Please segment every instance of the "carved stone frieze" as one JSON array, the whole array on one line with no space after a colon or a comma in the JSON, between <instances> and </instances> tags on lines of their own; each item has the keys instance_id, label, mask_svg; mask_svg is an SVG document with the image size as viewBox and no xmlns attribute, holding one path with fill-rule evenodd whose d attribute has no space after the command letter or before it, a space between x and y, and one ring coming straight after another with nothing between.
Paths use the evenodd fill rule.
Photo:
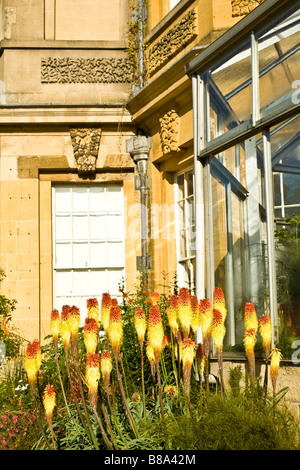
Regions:
<instances>
[{"instance_id":1,"label":"carved stone frieze","mask_svg":"<svg viewBox=\"0 0 300 470\"><path fill-rule=\"evenodd\" d=\"M196 14L195 10L190 10L178 23L169 30L167 34L162 37L156 44L149 48L148 55L148 72L150 76L155 73L184 48L197 36L197 31Z\"/></svg>"},{"instance_id":2,"label":"carved stone frieze","mask_svg":"<svg viewBox=\"0 0 300 470\"><path fill-rule=\"evenodd\" d=\"M178 113L173 109L165 112L163 116L159 119L160 125L160 137L163 154L166 154L172 152L176 152L180 151L179 142L179 131L180 119Z\"/></svg>"},{"instance_id":3,"label":"carved stone frieze","mask_svg":"<svg viewBox=\"0 0 300 470\"><path fill-rule=\"evenodd\" d=\"M89 58L71 57L58 58L49 57L41 59L41 83L53 84L88 83L131 83L133 79L133 70L132 61L127 58Z\"/></svg>"},{"instance_id":4,"label":"carved stone frieze","mask_svg":"<svg viewBox=\"0 0 300 470\"><path fill-rule=\"evenodd\" d=\"M232 10L232 16L234 17L241 16L245 15L249 13L260 4L265 0L231 0Z\"/></svg>"},{"instance_id":5,"label":"carved stone frieze","mask_svg":"<svg viewBox=\"0 0 300 470\"><path fill-rule=\"evenodd\" d=\"M74 153L74 156L77 163L79 176L83 178L92 178L95 176L96 166L96 161L98 156L100 144L101 133L101 129L97 128L70 128L70 135Z\"/></svg>"}]
</instances>

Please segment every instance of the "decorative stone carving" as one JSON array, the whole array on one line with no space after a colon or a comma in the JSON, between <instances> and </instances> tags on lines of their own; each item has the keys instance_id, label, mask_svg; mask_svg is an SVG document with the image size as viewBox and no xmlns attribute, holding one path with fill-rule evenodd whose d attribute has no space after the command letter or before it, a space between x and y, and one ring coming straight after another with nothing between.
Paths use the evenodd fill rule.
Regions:
<instances>
[{"instance_id":1,"label":"decorative stone carving","mask_svg":"<svg viewBox=\"0 0 300 470\"><path fill-rule=\"evenodd\" d=\"M234 17L241 16L245 15L249 13L260 4L265 0L231 0L232 10L232 16Z\"/></svg>"},{"instance_id":2,"label":"decorative stone carving","mask_svg":"<svg viewBox=\"0 0 300 470\"><path fill-rule=\"evenodd\" d=\"M101 129L97 128L71 128L70 133L74 154L78 167L78 173L80 177L85 178L94 178L96 170L96 161L98 156L100 144L101 133Z\"/></svg>"},{"instance_id":3,"label":"decorative stone carving","mask_svg":"<svg viewBox=\"0 0 300 470\"><path fill-rule=\"evenodd\" d=\"M11 39L12 28L12 24L16 23L16 7L5 7L3 11L4 11L4 18L3 33L4 39Z\"/></svg>"},{"instance_id":4,"label":"decorative stone carving","mask_svg":"<svg viewBox=\"0 0 300 470\"><path fill-rule=\"evenodd\" d=\"M41 59L41 83L53 84L78 83L131 83L133 79L133 70L132 61L127 58L73 58L75 57L55 58L50 57Z\"/></svg>"},{"instance_id":5,"label":"decorative stone carving","mask_svg":"<svg viewBox=\"0 0 300 470\"><path fill-rule=\"evenodd\" d=\"M176 152L180 151L179 142L179 129L180 119L178 113L173 108L165 113L159 120L160 124L160 136L162 148L163 153L166 154L172 152Z\"/></svg>"},{"instance_id":6,"label":"decorative stone carving","mask_svg":"<svg viewBox=\"0 0 300 470\"><path fill-rule=\"evenodd\" d=\"M197 35L197 31L196 14L195 10L190 10L177 24L170 29L168 33L149 49L148 56L148 72L150 76L156 72L191 42Z\"/></svg>"}]
</instances>

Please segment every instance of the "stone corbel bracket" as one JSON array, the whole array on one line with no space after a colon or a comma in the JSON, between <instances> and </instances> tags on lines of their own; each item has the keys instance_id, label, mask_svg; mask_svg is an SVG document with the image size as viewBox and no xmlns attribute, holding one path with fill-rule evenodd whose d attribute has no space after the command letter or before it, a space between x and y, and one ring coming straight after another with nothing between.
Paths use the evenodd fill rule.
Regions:
<instances>
[{"instance_id":1,"label":"stone corbel bracket","mask_svg":"<svg viewBox=\"0 0 300 470\"><path fill-rule=\"evenodd\" d=\"M70 135L74 153L74 156L77 164L79 177L86 179L94 179L96 174L96 163L99 151L100 146L101 132L102 132L100 128L70 128Z\"/></svg>"},{"instance_id":2,"label":"stone corbel bracket","mask_svg":"<svg viewBox=\"0 0 300 470\"><path fill-rule=\"evenodd\" d=\"M178 152L181 150L179 146L179 133L180 119L178 114L175 109L167 110L159 120L160 126L160 137L163 154L167 154L173 152Z\"/></svg>"}]
</instances>

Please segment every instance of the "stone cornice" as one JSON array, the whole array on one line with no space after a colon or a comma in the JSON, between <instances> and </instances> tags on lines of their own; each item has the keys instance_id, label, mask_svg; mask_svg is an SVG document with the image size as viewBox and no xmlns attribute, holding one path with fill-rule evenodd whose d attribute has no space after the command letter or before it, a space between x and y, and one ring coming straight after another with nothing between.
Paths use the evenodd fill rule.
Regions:
<instances>
[{"instance_id":1,"label":"stone cornice","mask_svg":"<svg viewBox=\"0 0 300 470\"><path fill-rule=\"evenodd\" d=\"M15 40L2 40L0 43L0 49L41 49L50 50L54 49L61 50L69 49L78 50L125 50L128 46L127 41L86 41L64 40L21 40L23 41Z\"/></svg>"}]
</instances>

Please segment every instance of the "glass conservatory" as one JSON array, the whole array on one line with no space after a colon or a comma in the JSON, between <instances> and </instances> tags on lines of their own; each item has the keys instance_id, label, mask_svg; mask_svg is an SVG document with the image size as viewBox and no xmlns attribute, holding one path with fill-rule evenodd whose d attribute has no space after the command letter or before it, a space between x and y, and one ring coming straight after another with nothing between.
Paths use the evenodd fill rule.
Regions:
<instances>
[{"instance_id":1,"label":"glass conservatory","mask_svg":"<svg viewBox=\"0 0 300 470\"><path fill-rule=\"evenodd\" d=\"M229 345L241 344L244 332L243 311L245 302L254 302L258 317L268 313L272 320L275 344L285 335L294 338L300 337L300 145L300 3L283 0L266 0L261 5L240 21L186 65L186 73L192 78L194 123L196 234L196 286L200 295L211 297L215 285L224 289L228 311L225 342ZM201 245L201 237L206 241Z\"/></svg>"}]
</instances>

